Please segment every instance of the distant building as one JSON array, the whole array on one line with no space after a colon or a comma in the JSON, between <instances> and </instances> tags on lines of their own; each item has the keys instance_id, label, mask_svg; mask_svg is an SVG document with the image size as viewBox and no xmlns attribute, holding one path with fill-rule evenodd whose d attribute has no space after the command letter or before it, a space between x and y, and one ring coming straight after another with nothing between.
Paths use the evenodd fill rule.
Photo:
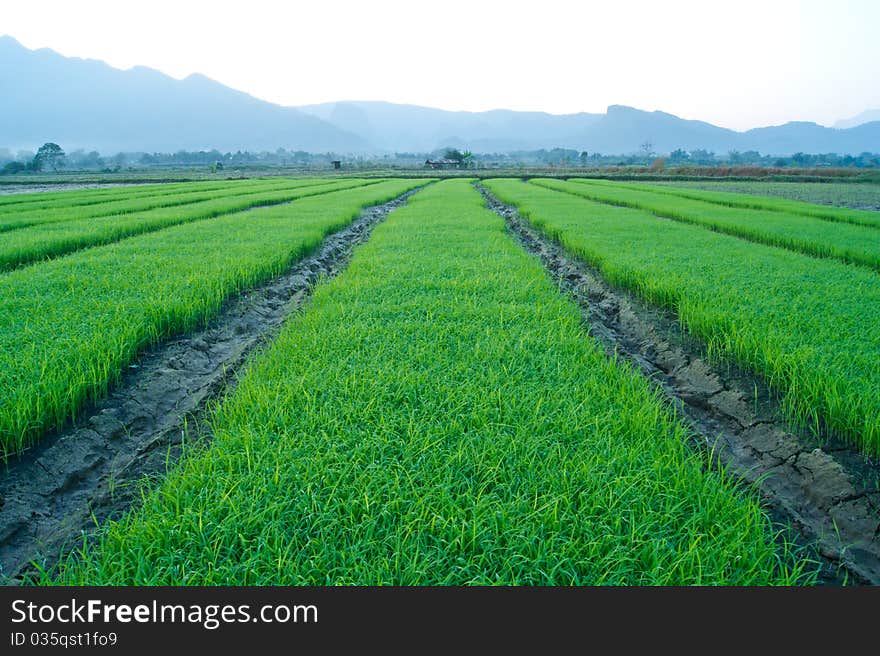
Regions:
<instances>
[{"instance_id":1,"label":"distant building","mask_svg":"<svg viewBox=\"0 0 880 656\"><path fill-rule=\"evenodd\" d=\"M332 164L334 169L340 169L341 167L341 161L339 160L334 160L330 162Z\"/></svg>"},{"instance_id":2,"label":"distant building","mask_svg":"<svg viewBox=\"0 0 880 656\"><path fill-rule=\"evenodd\" d=\"M442 159L432 160L428 159L425 163L425 168L438 169L460 168L461 163L460 161L451 159Z\"/></svg>"}]
</instances>

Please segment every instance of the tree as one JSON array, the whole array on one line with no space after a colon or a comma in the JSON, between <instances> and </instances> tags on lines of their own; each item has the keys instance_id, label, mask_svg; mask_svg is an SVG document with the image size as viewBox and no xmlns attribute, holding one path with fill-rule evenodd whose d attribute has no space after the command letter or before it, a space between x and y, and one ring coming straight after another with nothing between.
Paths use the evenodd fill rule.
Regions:
<instances>
[{"instance_id":1,"label":"tree","mask_svg":"<svg viewBox=\"0 0 880 656\"><path fill-rule=\"evenodd\" d=\"M68 159L72 160L75 166L78 166L82 168L95 169L104 168L106 165L103 159L97 151L91 151L84 154L78 158L78 161L74 158L72 153Z\"/></svg>"},{"instance_id":2,"label":"tree","mask_svg":"<svg viewBox=\"0 0 880 656\"><path fill-rule=\"evenodd\" d=\"M33 161L33 170L37 171L41 171L48 166L56 172L65 165L65 154L62 148L56 143L48 142L42 145L38 150Z\"/></svg>"},{"instance_id":3,"label":"tree","mask_svg":"<svg viewBox=\"0 0 880 656\"><path fill-rule=\"evenodd\" d=\"M695 149L690 152L690 160L698 164L713 164L715 160L715 156L714 152L701 149Z\"/></svg>"},{"instance_id":4,"label":"tree","mask_svg":"<svg viewBox=\"0 0 880 656\"><path fill-rule=\"evenodd\" d=\"M7 163L6 163L0 172L0 174L4 175L9 174L16 174L26 170L27 166L23 163L18 161L12 161Z\"/></svg>"},{"instance_id":5,"label":"tree","mask_svg":"<svg viewBox=\"0 0 880 656\"><path fill-rule=\"evenodd\" d=\"M462 152L454 148L445 149L444 158L456 162L456 166L459 168L468 168L473 167L474 157L471 151L466 150Z\"/></svg>"},{"instance_id":6,"label":"tree","mask_svg":"<svg viewBox=\"0 0 880 656\"><path fill-rule=\"evenodd\" d=\"M586 151L582 151L579 156L579 158L581 166L586 167L588 163L589 155L590 154Z\"/></svg>"},{"instance_id":7,"label":"tree","mask_svg":"<svg viewBox=\"0 0 880 656\"><path fill-rule=\"evenodd\" d=\"M810 164L811 156L802 152L797 152L790 158L794 165L798 167L806 167Z\"/></svg>"},{"instance_id":8,"label":"tree","mask_svg":"<svg viewBox=\"0 0 880 656\"><path fill-rule=\"evenodd\" d=\"M463 160L464 156L462 152L457 149L453 148L445 149L444 155L444 159L452 160L456 162L460 165Z\"/></svg>"},{"instance_id":9,"label":"tree","mask_svg":"<svg viewBox=\"0 0 880 656\"><path fill-rule=\"evenodd\" d=\"M644 158L649 160L654 156L653 144L650 140L646 140L640 147L641 152L642 151Z\"/></svg>"}]
</instances>

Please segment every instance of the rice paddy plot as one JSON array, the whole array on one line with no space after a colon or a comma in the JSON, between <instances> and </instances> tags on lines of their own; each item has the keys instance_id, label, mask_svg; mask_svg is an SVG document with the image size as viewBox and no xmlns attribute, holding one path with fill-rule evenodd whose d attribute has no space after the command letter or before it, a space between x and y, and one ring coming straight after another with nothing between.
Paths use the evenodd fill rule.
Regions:
<instances>
[{"instance_id":1,"label":"rice paddy plot","mask_svg":"<svg viewBox=\"0 0 880 656\"><path fill-rule=\"evenodd\" d=\"M685 444L685 430L642 376L606 354L582 329L579 309L560 294L538 263L517 246L468 180L444 181L419 193L382 223L340 276L317 288L306 312L290 321L272 346L254 361L212 419L212 447L189 457L135 510L107 527L48 581L66 584L332 585L337 584L783 584L799 581L803 571L785 545L774 543L774 530L755 498L703 462Z\"/></svg>"},{"instance_id":2,"label":"rice paddy plot","mask_svg":"<svg viewBox=\"0 0 880 656\"><path fill-rule=\"evenodd\" d=\"M874 272L831 260L820 260L790 251L727 236L687 223L659 220L650 212L596 202L536 184L501 179L486 181L486 186L502 200L518 207L521 214L580 258L599 269L607 281L633 291L646 300L676 312L683 326L706 343L711 355L727 358L761 374L772 387L782 393L785 409L792 419L817 431L827 428L872 456L880 455L880 285Z\"/></svg>"},{"instance_id":3,"label":"rice paddy plot","mask_svg":"<svg viewBox=\"0 0 880 656\"><path fill-rule=\"evenodd\" d=\"M655 189L667 189L689 194L696 190L711 192L726 204L760 207L770 209L776 208L832 219L843 220L852 216L851 222L878 225L880 220L876 213L880 208L880 185L873 183L850 183L837 181L820 183L745 181L665 181L646 184ZM833 208L845 208L861 210L854 214L833 210ZM870 211L876 215L873 219L869 216ZM730 198L730 196L740 196L739 200Z\"/></svg>"},{"instance_id":4,"label":"rice paddy plot","mask_svg":"<svg viewBox=\"0 0 880 656\"><path fill-rule=\"evenodd\" d=\"M288 180L286 181L256 181L241 185L228 185L219 189L200 190L196 189L186 189L173 193L151 194L140 196L128 196L103 202L84 205L66 205L59 207L41 208L11 211L0 215L0 232L4 232L39 225L117 215L124 215L164 207L181 206L222 197L309 186L314 183Z\"/></svg>"},{"instance_id":5,"label":"rice paddy plot","mask_svg":"<svg viewBox=\"0 0 880 656\"><path fill-rule=\"evenodd\" d=\"M83 251L0 276L0 451L5 459L76 416L85 403L101 397L142 349L175 333L181 333L210 319L231 295L274 276L316 246L325 235L350 223L365 206L382 203L426 182L422 180L391 180L302 199L294 203L223 215L214 220L192 222Z\"/></svg>"},{"instance_id":6,"label":"rice paddy plot","mask_svg":"<svg viewBox=\"0 0 880 656\"><path fill-rule=\"evenodd\" d=\"M139 234L155 231L174 225L207 219L252 208L288 202L304 197L371 184L375 182L350 179L316 185L293 185L260 190L251 190L242 194L226 195L211 192L202 199L185 204L158 208L130 214L74 219L33 226L5 233L0 240L0 272L23 265L67 254L80 249L106 244Z\"/></svg>"},{"instance_id":7,"label":"rice paddy plot","mask_svg":"<svg viewBox=\"0 0 880 656\"><path fill-rule=\"evenodd\" d=\"M635 187L623 187L589 181L567 182L545 179L535 179L534 184L578 195L591 200L644 210L658 216L693 224L753 241L780 247L814 256L838 259L844 262L860 264L880 271L880 230L847 223L834 223L816 218L783 212L729 207L703 201L689 199Z\"/></svg>"}]
</instances>

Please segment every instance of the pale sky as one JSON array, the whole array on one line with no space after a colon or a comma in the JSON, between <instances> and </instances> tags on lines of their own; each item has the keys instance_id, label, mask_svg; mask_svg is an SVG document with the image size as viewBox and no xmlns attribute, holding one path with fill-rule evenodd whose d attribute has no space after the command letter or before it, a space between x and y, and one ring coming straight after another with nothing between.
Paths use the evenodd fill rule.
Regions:
<instances>
[{"instance_id":1,"label":"pale sky","mask_svg":"<svg viewBox=\"0 0 880 656\"><path fill-rule=\"evenodd\" d=\"M339 100L383 100L456 110L517 109L556 113L603 112L608 104L624 104L647 110L657 109L739 130L805 119L826 125L880 105L880 0L603 1L511 0L313 0L306 2L154 0L143 2L120 0L0 0L0 34L10 34L28 48L50 47L64 55L103 60L119 69L143 64L180 79L196 72L263 99L289 106Z\"/></svg>"}]
</instances>

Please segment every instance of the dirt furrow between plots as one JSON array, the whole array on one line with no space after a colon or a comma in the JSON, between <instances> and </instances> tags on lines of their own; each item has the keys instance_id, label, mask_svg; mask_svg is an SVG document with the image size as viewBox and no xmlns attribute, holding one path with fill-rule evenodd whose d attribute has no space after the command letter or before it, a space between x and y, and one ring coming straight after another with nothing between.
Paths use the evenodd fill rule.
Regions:
<instances>
[{"instance_id":1,"label":"dirt furrow between plots","mask_svg":"<svg viewBox=\"0 0 880 656\"><path fill-rule=\"evenodd\" d=\"M205 329L165 342L146 353L127 372L109 396L85 413L82 419L10 462L0 474L0 583L14 584L37 563L40 567L52 567L62 550L80 545L83 535L93 532L100 523L118 516L137 501L145 479L160 478L184 451L211 439L206 421L211 403L234 387L237 373L254 350L272 339L285 320L305 304L318 277L334 277L348 264L354 246L367 240L373 228L393 210L404 204L417 188L385 204L367 208L352 224L326 238L315 253L292 266L285 274L234 299Z\"/></svg>"},{"instance_id":2,"label":"dirt furrow between plots","mask_svg":"<svg viewBox=\"0 0 880 656\"><path fill-rule=\"evenodd\" d=\"M880 463L857 453L848 445L827 436L820 438L792 428L782 415L778 399L758 376L707 359L702 345L682 329L673 313L648 306L631 294L609 285L595 269L577 260L558 243L537 230L511 207L479 187L490 208L504 218L511 232L527 251L538 256L559 287L578 303L590 333L601 342L610 355L617 354L634 364L662 390L692 427L698 444L739 478L756 485L775 520L795 529L799 543L810 549L822 564L821 582L880 584Z\"/></svg>"}]
</instances>

